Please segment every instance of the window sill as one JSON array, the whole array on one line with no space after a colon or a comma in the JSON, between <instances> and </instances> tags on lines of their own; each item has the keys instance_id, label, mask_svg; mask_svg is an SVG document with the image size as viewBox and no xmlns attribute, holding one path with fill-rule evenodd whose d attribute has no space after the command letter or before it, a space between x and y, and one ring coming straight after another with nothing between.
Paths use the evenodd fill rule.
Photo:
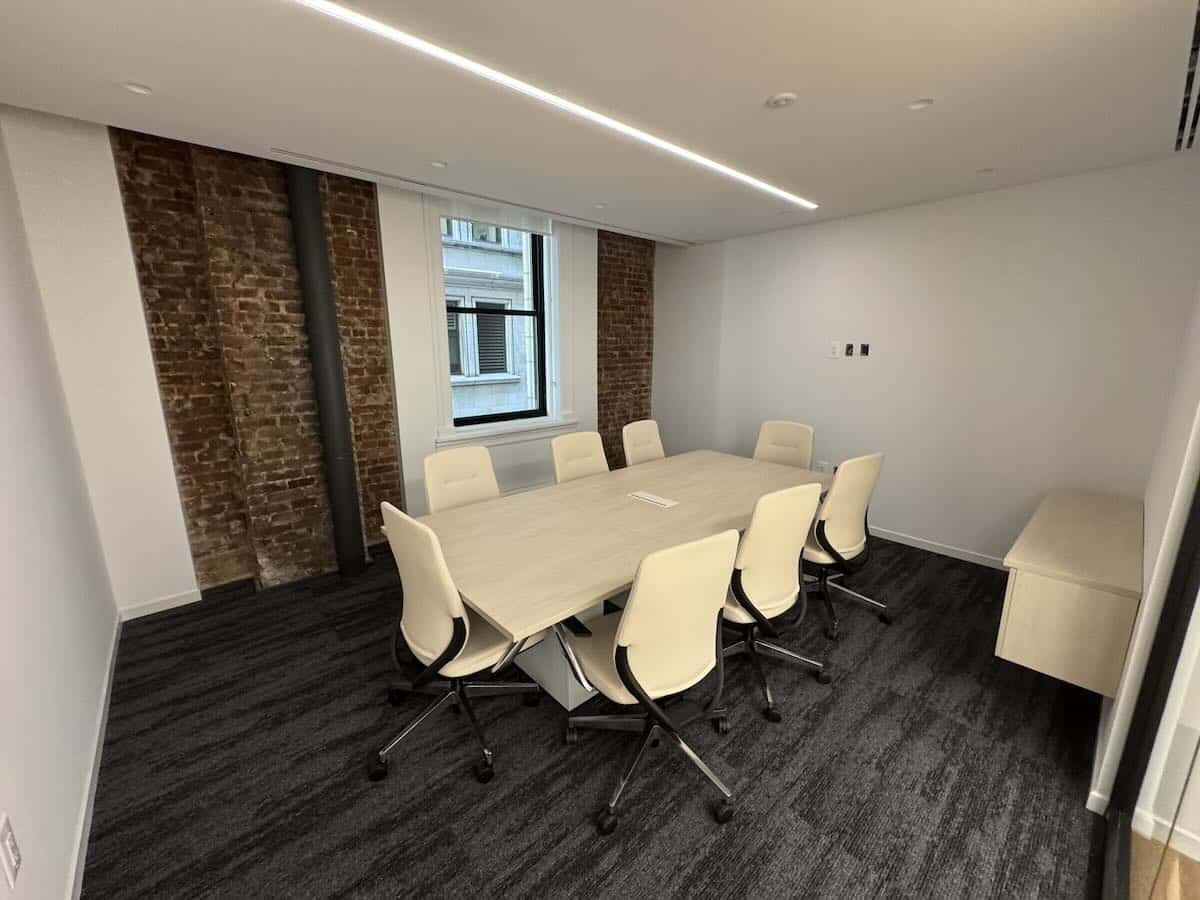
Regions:
<instances>
[{"instance_id":1,"label":"window sill","mask_svg":"<svg viewBox=\"0 0 1200 900\"><path fill-rule=\"evenodd\" d=\"M469 376L461 375L451 375L451 387L460 386L484 385L518 383L521 381L521 376L506 373L501 374L489 374Z\"/></svg>"},{"instance_id":2,"label":"window sill","mask_svg":"<svg viewBox=\"0 0 1200 900\"><path fill-rule=\"evenodd\" d=\"M544 417L457 427L451 425L439 428L435 436L435 448L440 449L469 445L493 446L542 440L578 430L578 420L573 414L565 413L558 417Z\"/></svg>"}]
</instances>

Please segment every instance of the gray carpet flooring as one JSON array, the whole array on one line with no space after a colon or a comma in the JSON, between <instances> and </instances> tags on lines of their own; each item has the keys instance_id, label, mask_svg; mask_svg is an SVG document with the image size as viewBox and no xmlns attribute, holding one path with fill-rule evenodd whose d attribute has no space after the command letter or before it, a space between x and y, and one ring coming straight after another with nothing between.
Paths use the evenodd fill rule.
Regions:
<instances>
[{"instance_id":1,"label":"gray carpet flooring","mask_svg":"<svg viewBox=\"0 0 1200 900\"><path fill-rule=\"evenodd\" d=\"M626 795L619 827L611 837L598 837L592 816L608 797L636 735L586 732L574 747L562 743L564 711L549 699L530 709L517 698L480 699L476 705L496 753L496 778L482 786L470 774L477 753L463 717L440 711L403 745L385 782L364 778L363 758L421 708L421 699L395 710L383 699L392 672L387 645L399 592L394 566L385 555L352 583L329 577L246 596L225 596L125 624L121 638L84 881L84 898L541 897L1085 898L1098 889L1099 821L1084 810L1098 710L1096 697L993 657L1003 595L1004 573L877 540L869 564L852 586L895 605L897 622L889 627L843 600L843 635L836 645L823 638L817 607L783 642L830 663L836 679L826 687L791 666L767 667L784 721L765 721L750 668L734 659L726 676L732 731L723 737L699 721L684 736L738 794L737 817L720 827L707 812L714 793L677 751L665 744L650 753Z\"/></svg>"}]
</instances>

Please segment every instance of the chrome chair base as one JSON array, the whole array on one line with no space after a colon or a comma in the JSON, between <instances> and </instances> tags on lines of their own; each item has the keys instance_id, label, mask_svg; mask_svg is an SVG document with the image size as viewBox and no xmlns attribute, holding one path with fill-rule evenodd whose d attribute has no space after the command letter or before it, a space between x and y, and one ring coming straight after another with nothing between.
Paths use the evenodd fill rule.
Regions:
<instances>
[{"instance_id":1,"label":"chrome chair base","mask_svg":"<svg viewBox=\"0 0 1200 900\"><path fill-rule=\"evenodd\" d=\"M775 706L773 695L762 665L762 657L798 665L812 672L819 684L830 684L832 677L826 665L819 661L794 652L777 644L764 640L758 635L758 625L737 626L726 623L727 627L740 628L742 638L722 648L724 659L744 655L748 657L760 686L766 705L763 711L764 717L773 722L781 722L782 716Z\"/></svg>"},{"instance_id":2,"label":"chrome chair base","mask_svg":"<svg viewBox=\"0 0 1200 900\"><path fill-rule=\"evenodd\" d=\"M369 755L366 772L371 781L381 781L388 773L389 757L399 744L438 709L449 702L452 710L464 712L482 752L482 759L473 766L475 777L482 783L488 783L494 776L493 755L473 708L472 699L500 696L523 695L527 705L535 705L540 699L543 690L534 682L478 682L460 678L448 680L441 679L418 685L408 682L397 682L388 689L388 702L394 706L401 705L410 694L432 695L435 699L380 750Z\"/></svg>"},{"instance_id":3,"label":"chrome chair base","mask_svg":"<svg viewBox=\"0 0 1200 900\"><path fill-rule=\"evenodd\" d=\"M829 589L834 589L846 595L860 604L877 613L878 620L886 625L893 624L893 619L889 605L853 590L840 583L846 573L818 566L818 574L810 582L821 595L826 615L826 637L836 641L840 635L840 620L829 593Z\"/></svg>"},{"instance_id":4,"label":"chrome chair base","mask_svg":"<svg viewBox=\"0 0 1200 900\"><path fill-rule=\"evenodd\" d=\"M729 730L727 707L721 706L700 708L683 700L678 706L664 705L673 710L692 708L684 717L670 720L678 726L669 728L641 713L579 716L568 716L564 742L571 744L578 742L578 729L638 732L641 737L630 758L607 805L599 811L596 821L599 834L610 835L617 825L617 809L625 790L649 747L658 747L663 737L669 739L723 796L712 812L717 822L724 824L733 817L734 809L732 791L682 738L677 729L701 718L712 721L719 734L727 734Z\"/></svg>"}]
</instances>

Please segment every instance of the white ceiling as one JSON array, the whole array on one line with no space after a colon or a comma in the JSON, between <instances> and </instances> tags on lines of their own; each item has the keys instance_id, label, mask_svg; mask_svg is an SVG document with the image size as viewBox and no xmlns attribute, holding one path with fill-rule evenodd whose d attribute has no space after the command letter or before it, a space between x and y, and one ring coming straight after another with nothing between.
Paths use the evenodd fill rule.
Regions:
<instances>
[{"instance_id":1,"label":"white ceiling","mask_svg":"<svg viewBox=\"0 0 1200 900\"><path fill-rule=\"evenodd\" d=\"M5 0L0 31L0 101L266 156L276 148L645 234L692 242L725 238L1166 155L1173 151L1197 0L1022 0L1018 2L797 0L649 2L645 0L480 2L476 0L346 0L350 7L815 201L821 208L812 213L284 0ZM777 91L795 91L800 99L789 109L768 112L762 101ZM154 94L139 97L120 88L128 80L150 85ZM934 107L915 113L906 104L916 97L936 97Z\"/></svg>"}]
</instances>

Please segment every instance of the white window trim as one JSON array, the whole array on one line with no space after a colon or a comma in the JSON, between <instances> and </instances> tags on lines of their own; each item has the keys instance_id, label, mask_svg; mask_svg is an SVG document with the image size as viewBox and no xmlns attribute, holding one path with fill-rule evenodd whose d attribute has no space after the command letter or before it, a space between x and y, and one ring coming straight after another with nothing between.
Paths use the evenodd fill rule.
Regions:
<instances>
[{"instance_id":1,"label":"white window trim","mask_svg":"<svg viewBox=\"0 0 1200 900\"><path fill-rule=\"evenodd\" d=\"M570 402L564 403L562 374L564 329L560 308L560 254L557 240L551 240L547 275L545 320L547 336L555 335L557 339L547 341L546 399L548 412L547 416L465 426L453 425L453 386L449 371L449 352L445 324L446 308L441 221L442 216L466 217L454 212L442 198L426 195L423 197L428 271L430 288L429 306L433 328L433 355L436 377L434 388L438 422L434 443L438 449L469 444L497 445L538 440L576 430L578 423Z\"/></svg>"}]
</instances>

